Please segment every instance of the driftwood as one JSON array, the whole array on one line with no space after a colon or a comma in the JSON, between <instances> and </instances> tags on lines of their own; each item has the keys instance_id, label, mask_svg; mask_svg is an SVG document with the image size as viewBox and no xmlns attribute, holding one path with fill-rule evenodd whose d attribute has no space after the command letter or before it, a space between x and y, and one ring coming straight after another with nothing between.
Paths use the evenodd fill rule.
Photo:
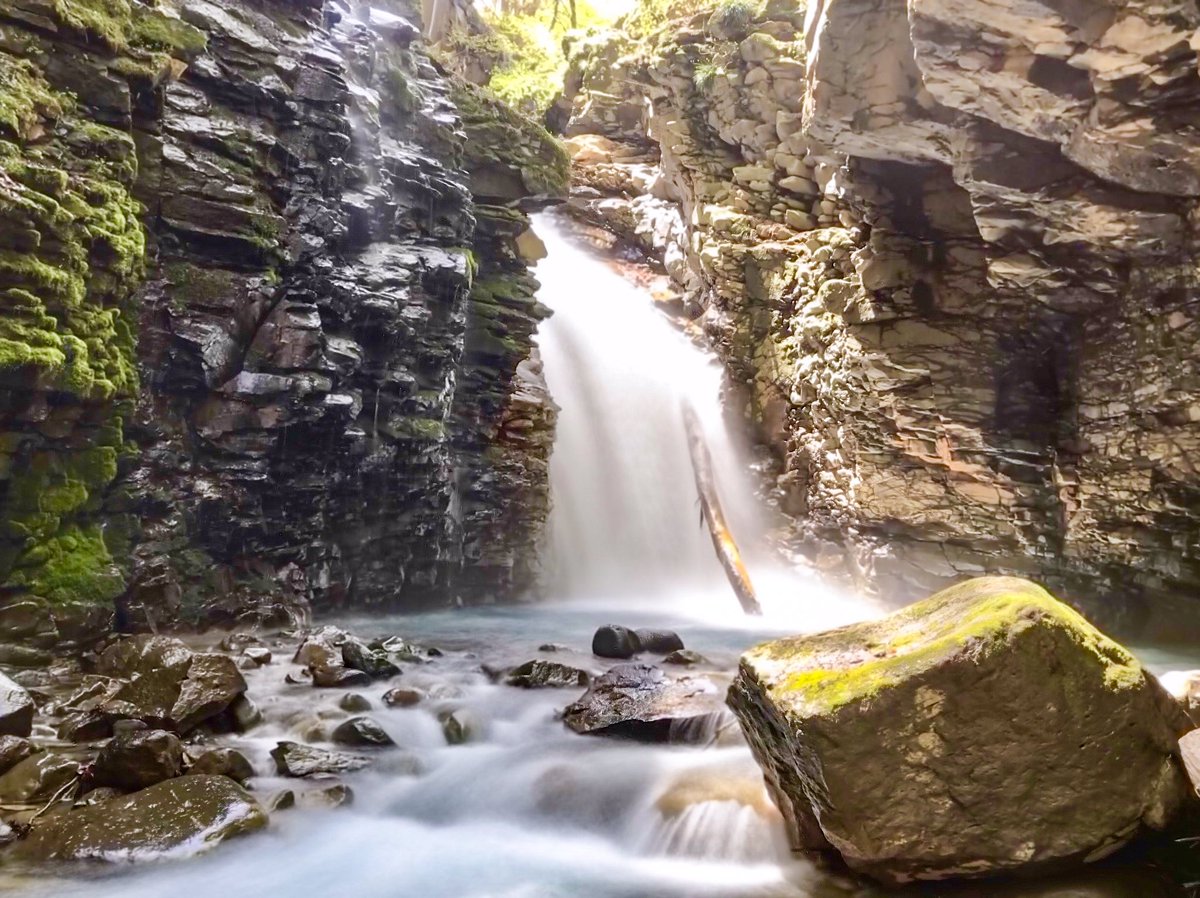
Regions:
<instances>
[{"instance_id":1,"label":"driftwood","mask_svg":"<svg viewBox=\"0 0 1200 898\"><path fill-rule=\"evenodd\" d=\"M747 570L726 522L713 476L711 456L704 439L700 422L693 408L689 405L684 405L683 412L690 454L704 521L708 526L715 551L744 613L757 616L762 612Z\"/></svg>"}]
</instances>

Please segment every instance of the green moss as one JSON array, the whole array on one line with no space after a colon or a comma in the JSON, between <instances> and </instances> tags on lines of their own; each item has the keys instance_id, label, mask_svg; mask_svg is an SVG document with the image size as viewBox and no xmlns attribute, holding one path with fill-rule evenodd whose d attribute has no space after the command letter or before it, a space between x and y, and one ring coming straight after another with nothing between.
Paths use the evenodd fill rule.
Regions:
<instances>
[{"instance_id":1,"label":"green moss","mask_svg":"<svg viewBox=\"0 0 1200 898\"><path fill-rule=\"evenodd\" d=\"M0 52L0 136L22 138L41 120L56 120L65 113L64 103L69 104L69 100L53 91L30 62Z\"/></svg>"},{"instance_id":2,"label":"green moss","mask_svg":"<svg viewBox=\"0 0 1200 898\"><path fill-rule=\"evenodd\" d=\"M190 59L205 51L207 43L206 35L194 26L144 3L131 3L127 0L53 0L53 9L60 23L116 53L134 51L135 57L126 57L126 61L144 65L146 59L156 51L183 59Z\"/></svg>"},{"instance_id":3,"label":"green moss","mask_svg":"<svg viewBox=\"0 0 1200 898\"><path fill-rule=\"evenodd\" d=\"M135 10L129 31L132 44L137 47L168 52L173 56L183 59L190 59L203 53L207 48L207 34L180 19L143 6L137 6Z\"/></svg>"},{"instance_id":4,"label":"green moss","mask_svg":"<svg viewBox=\"0 0 1200 898\"><path fill-rule=\"evenodd\" d=\"M54 603L65 604L108 604L124 590L124 581L114 563L98 524L85 527L70 527L27 553L10 579L14 585L23 586L31 593Z\"/></svg>"},{"instance_id":5,"label":"green moss","mask_svg":"<svg viewBox=\"0 0 1200 898\"><path fill-rule=\"evenodd\" d=\"M964 652L982 658L1034 626L1057 628L1104 666L1107 687L1114 689L1136 688L1144 681L1141 667L1131 654L1096 630L1083 617L1035 584L1018 578L986 577L958 584L881 620L859 624L826 633L765 643L747 653L746 662L761 671L779 670L785 678L777 685L791 705L803 708L807 714L830 713L847 704L865 700L884 690L917 676Z\"/></svg>"}]
</instances>

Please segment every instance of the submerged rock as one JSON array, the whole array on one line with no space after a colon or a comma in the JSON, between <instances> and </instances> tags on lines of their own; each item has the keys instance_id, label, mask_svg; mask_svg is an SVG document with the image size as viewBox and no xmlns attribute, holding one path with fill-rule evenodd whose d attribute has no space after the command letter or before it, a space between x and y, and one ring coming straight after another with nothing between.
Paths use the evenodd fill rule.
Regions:
<instances>
[{"instance_id":1,"label":"submerged rock","mask_svg":"<svg viewBox=\"0 0 1200 898\"><path fill-rule=\"evenodd\" d=\"M465 709L459 709L454 711L446 712L439 716L447 743L451 745L458 745L477 740L482 733L482 723L473 713Z\"/></svg>"},{"instance_id":2,"label":"submerged rock","mask_svg":"<svg viewBox=\"0 0 1200 898\"><path fill-rule=\"evenodd\" d=\"M642 649L636 633L628 628L617 625L606 625L599 628L594 635L592 645L592 653L605 658L630 659Z\"/></svg>"},{"instance_id":3,"label":"submerged rock","mask_svg":"<svg viewBox=\"0 0 1200 898\"><path fill-rule=\"evenodd\" d=\"M506 678L507 685L525 688L545 688L586 686L590 678L586 671L563 664L541 660L532 660L512 670Z\"/></svg>"},{"instance_id":4,"label":"submerged rock","mask_svg":"<svg viewBox=\"0 0 1200 898\"><path fill-rule=\"evenodd\" d=\"M691 666L706 663L706 659L700 654L692 650L684 649L680 649L671 652L664 657L664 663L682 666Z\"/></svg>"},{"instance_id":5,"label":"submerged rock","mask_svg":"<svg viewBox=\"0 0 1200 898\"><path fill-rule=\"evenodd\" d=\"M270 751L278 773L283 776L306 777L318 774L343 773L361 769L369 765L369 760L365 758L312 747L289 741L283 741Z\"/></svg>"},{"instance_id":6,"label":"submerged rock","mask_svg":"<svg viewBox=\"0 0 1200 898\"><path fill-rule=\"evenodd\" d=\"M184 753L182 744L176 735L162 730L140 730L116 735L100 752L93 765L92 780L97 786L109 786L131 793L179 775L182 771Z\"/></svg>"},{"instance_id":7,"label":"submerged rock","mask_svg":"<svg viewBox=\"0 0 1200 898\"><path fill-rule=\"evenodd\" d=\"M368 717L360 717L350 719L339 725L332 733L332 740L337 743L349 746L388 746L396 744L377 722Z\"/></svg>"},{"instance_id":8,"label":"submerged rock","mask_svg":"<svg viewBox=\"0 0 1200 898\"><path fill-rule=\"evenodd\" d=\"M23 737L27 737L31 734L34 715L36 706L28 691L0 672L0 735Z\"/></svg>"},{"instance_id":9,"label":"submerged rock","mask_svg":"<svg viewBox=\"0 0 1200 898\"><path fill-rule=\"evenodd\" d=\"M745 653L729 697L797 849L836 850L852 869L894 885L916 880L984 876L1094 860L1112 853L1144 829L1162 829L1188 798L1189 789L1176 755L1178 737L1191 726L1179 707L1127 652L1032 582L996 577L966 581L878 622L765 643Z\"/></svg>"},{"instance_id":10,"label":"submerged rock","mask_svg":"<svg viewBox=\"0 0 1200 898\"><path fill-rule=\"evenodd\" d=\"M269 816L247 792L226 776L188 776L163 782L126 797L116 798L35 824L28 837L13 849L16 858L33 861L69 860L139 861L190 856L205 851L232 837L264 828Z\"/></svg>"},{"instance_id":11,"label":"submerged rock","mask_svg":"<svg viewBox=\"0 0 1200 898\"><path fill-rule=\"evenodd\" d=\"M710 680L697 677L668 678L660 668L644 664L618 665L593 682L587 693L564 711L564 721L573 731L584 734L616 736L647 742L697 743L711 738L722 720L729 716L722 703L722 694Z\"/></svg>"}]
</instances>

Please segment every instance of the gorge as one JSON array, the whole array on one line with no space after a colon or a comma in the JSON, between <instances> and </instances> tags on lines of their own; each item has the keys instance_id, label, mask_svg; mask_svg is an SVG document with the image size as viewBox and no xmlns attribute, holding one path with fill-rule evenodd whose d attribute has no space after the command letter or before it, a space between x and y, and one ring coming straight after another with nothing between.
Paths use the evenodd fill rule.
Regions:
<instances>
[{"instance_id":1,"label":"gorge","mask_svg":"<svg viewBox=\"0 0 1200 898\"><path fill-rule=\"evenodd\" d=\"M16 895L148 895L203 888L239 895L868 897L909 882L1021 873L1033 879L915 887L918 895L1032 898L1184 898L1197 880L1194 721L1200 718L1200 496L1196 269L1200 12L1191 0L1098 3L912 0L639 0L614 20L584 4L304 0L0 0L0 844L0 878ZM741 616L701 517L683 415L696 413L722 501L765 613ZM496 49L509 17L546 18L551 77L523 96L497 76L522 50ZM1034 579L1133 650L1129 654L1046 593L1016 577ZM938 590L981 576L978 607ZM597 627L629 641L629 651L604 649Z\"/></svg>"}]
</instances>

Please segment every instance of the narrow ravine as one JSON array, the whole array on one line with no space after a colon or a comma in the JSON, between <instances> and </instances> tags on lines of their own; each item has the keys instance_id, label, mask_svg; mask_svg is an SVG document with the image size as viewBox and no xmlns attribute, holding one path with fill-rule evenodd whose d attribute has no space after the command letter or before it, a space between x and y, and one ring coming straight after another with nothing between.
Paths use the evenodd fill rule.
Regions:
<instances>
[{"instance_id":1,"label":"narrow ravine","mask_svg":"<svg viewBox=\"0 0 1200 898\"><path fill-rule=\"evenodd\" d=\"M737 609L699 525L677 407L684 396L700 411L722 478L747 497L746 470L721 423L718 370L654 308L651 298L571 240L554 218L537 223L551 253L538 269L543 300L557 312L540 338L548 380L562 409L552 478L557 593L541 604L335 621L367 636L395 634L442 652L425 663L406 665L400 682L429 696L417 708L387 708L381 701L384 683L362 690L376 719L399 746L382 752L371 769L350 777L355 804L330 811L296 810L275 814L268 834L241 839L202 859L70 876L15 878L9 894L66 898L153 898L168 895L394 898L399 895L445 898L821 898L875 895L874 891L789 856L780 820L766 798L759 769L736 731L725 731L702 746L657 746L575 735L562 726L557 713L578 694L564 689L525 690L495 683L486 673L532 659L553 643L557 660L599 672L607 665L588 651L592 632L604 623L671 628L706 659L702 669L718 683L727 683L741 650L769 636L829 628L877 613L875 606L757 566L767 615L747 620ZM315 724L342 720L338 693L284 682L285 664L248 671L249 687L267 722L233 741L261 771L271 769L269 749ZM1105 891L1087 891L1086 881L1011 887L969 894L1035 898L1168 896L1155 878L1121 868L1104 871ZM471 725L467 744L447 745L439 714L459 711ZM754 505L738 499L731 510L741 526L756 527ZM259 776L254 791L267 795L289 783ZM277 637L281 650L295 641Z\"/></svg>"}]
</instances>

